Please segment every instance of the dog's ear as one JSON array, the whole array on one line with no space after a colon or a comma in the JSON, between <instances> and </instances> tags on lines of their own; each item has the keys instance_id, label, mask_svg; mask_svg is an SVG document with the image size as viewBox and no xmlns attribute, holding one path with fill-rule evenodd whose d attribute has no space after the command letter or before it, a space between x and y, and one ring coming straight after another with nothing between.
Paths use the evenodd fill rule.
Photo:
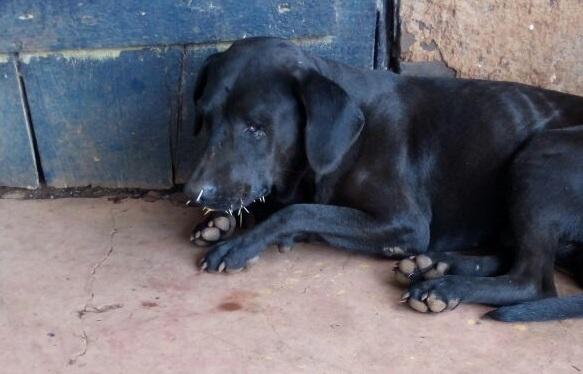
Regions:
<instances>
[{"instance_id":1,"label":"dog's ear","mask_svg":"<svg viewBox=\"0 0 583 374\"><path fill-rule=\"evenodd\" d=\"M319 175L325 175L337 169L340 165L344 157L357 140L364 126L364 115L358 106L339 85L314 71L309 71L301 80L301 94L306 116L305 143L308 162L314 171Z\"/></svg>"},{"instance_id":2,"label":"dog's ear","mask_svg":"<svg viewBox=\"0 0 583 374\"><path fill-rule=\"evenodd\" d=\"M201 68L199 70L195 84L193 98L195 107L194 122L194 136L197 136L202 128L203 123L203 119L198 109L199 101L203 95L207 82L209 66L217 57L218 52L207 57Z\"/></svg>"}]
</instances>

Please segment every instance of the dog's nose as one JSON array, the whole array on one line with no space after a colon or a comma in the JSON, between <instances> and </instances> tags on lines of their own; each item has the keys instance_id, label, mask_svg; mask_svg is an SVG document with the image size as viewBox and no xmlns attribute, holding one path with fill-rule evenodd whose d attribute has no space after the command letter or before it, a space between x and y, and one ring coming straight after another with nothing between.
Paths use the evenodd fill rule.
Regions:
<instances>
[{"instance_id":1,"label":"dog's nose","mask_svg":"<svg viewBox=\"0 0 583 374\"><path fill-rule=\"evenodd\" d=\"M207 201L212 200L215 196L217 191L217 187L213 184L209 183L196 184L190 183L185 186L185 191L186 195L190 197L192 201L201 204Z\"/></svg>"}]
</instances>

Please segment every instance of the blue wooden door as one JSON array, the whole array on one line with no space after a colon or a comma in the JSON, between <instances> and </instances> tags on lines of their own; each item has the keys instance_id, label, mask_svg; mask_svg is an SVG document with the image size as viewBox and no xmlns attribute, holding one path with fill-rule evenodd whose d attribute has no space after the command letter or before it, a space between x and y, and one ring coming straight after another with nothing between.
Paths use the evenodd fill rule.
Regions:
<instances>
[{"instance_id":1,"label":"blue wooden door","mask_svg":"<svg viewBox=\"0 0 583 374\"><path fill-rule=\"evenodd\" d=\"M228 47L233 40L251 36L266 35L287 37L316 53L362 67L373 67L377 1L313 0L296 1L196 0L105 0L99 1L77 0L5 0L0 3L0 86L0 185L37 187L39 176L48 186L59 187L84 186L166 188L185 181L193 166L201 141L192 137L192 95L194 79L202 62L210 54Z\"/></svg>"}]
</instances>

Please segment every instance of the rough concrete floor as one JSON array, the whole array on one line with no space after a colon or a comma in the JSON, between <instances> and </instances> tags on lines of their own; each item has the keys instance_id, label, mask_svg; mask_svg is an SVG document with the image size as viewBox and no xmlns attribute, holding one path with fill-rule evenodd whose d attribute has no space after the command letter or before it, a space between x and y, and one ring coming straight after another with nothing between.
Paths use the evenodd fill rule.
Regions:
<instances>
[{"instance_id":1,"label":"rough concrete floor","mask_svg":"<svg viewBox=\"0 0 583 374\"><path fill-rule=\"evenodd\" d=\"M117 205L105 199L67 199L38 201L0 200L0 372L9 374L32 373L334 373L350 372L359 373L577 373L583 370L583 321L524 324L505 324L479 319L488 308L464 305L444 315L421 315L398 303L401 291L391 280L391 262L349 255L334 249L304 245L285 255L270 249L252 270L232 275L198 273L193 264L199 253L188 244L189 230L199 216L197 210L174 206L166 201L125 200ZM561 291L572 292L577 288L561 277Z\"/></svg>"}]
</instances>

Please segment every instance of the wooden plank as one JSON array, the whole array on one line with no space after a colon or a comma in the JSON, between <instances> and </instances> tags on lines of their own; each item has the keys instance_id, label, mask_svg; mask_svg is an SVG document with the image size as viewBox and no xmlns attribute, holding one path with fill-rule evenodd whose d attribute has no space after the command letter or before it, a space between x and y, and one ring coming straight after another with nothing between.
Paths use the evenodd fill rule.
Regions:
<instances>
[{"instance_id":1,"label":"wooden plank","mask_svg":"<svg viewBox=\"0 0 583 374\"><path fill-rule=\"evenodd\" d=\"M0 52L36 51L96 48L204 43L210 41L233 40L246 36L267 35L277 35L285 37L302 36L324 36L330 33L335 24L336 2L315 0L261 0L250 1L232 0L160 0L154 1L132 0L103 0L99 1L79 0L45 1L33 0L2 0L0 6Z\"/></svg>"},{"instance_id":2,"label":"wooden plank","mask_svg":"<svg viewBox=\"0 0 583 374\"><path fill-rule=\"evenodd\" d=\"M172 169L170 143L170 133L177 120L177 93L179 82L182 48L173 47L164 49L110 50L71 52L60 54L21 55L22 62L21 67L27 89L32 118L45 179L48 185L56 187L83 186L166 188L172 186Z\"/></svg>"},{"instance_id":3,"label":"wooden plank","mask_svg":"<svg viewBox=\"0 0 583 374\"><path fill-rule=\"evenodd\" d=\"M375 32L377 6L377 2L374 0L353 1L349 0L337 0L333 1L335 12L335 24L329 41L320 43L304 43L303 47L325 57L346 63L355 66L365 68L373 68L374 62Z\"/></svg>"},{"instance_id":4,"label":"wooden plank","mask_svg":"<svg viewBox=\"0 0 583 374\"><path fill-rule=\"evenodd\" d=\"M8 55L0 55L0 186L32 188L37 188L39 184L32 143L19 86L19 82L14 59Z\"/></svg>"}]
</instances>

